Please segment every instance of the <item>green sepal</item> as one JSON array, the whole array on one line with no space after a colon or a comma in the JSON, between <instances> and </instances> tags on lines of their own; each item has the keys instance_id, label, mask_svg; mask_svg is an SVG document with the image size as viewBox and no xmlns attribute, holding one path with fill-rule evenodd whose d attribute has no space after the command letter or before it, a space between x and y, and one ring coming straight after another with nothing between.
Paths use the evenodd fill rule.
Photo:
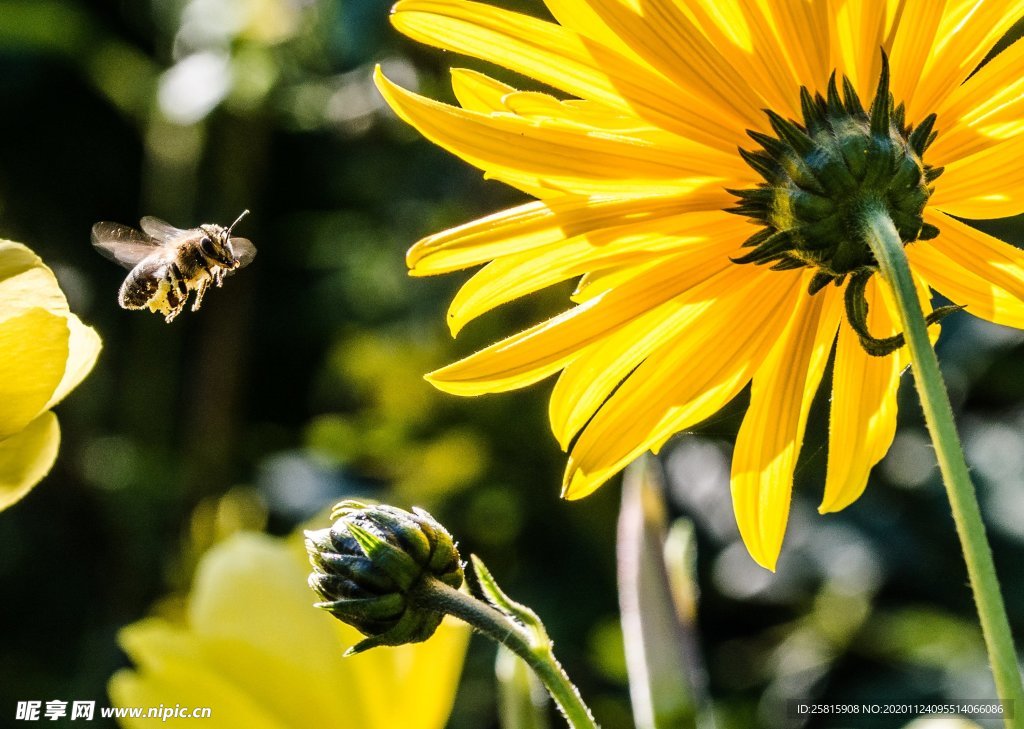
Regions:
<instances>
[{"instance_id":1,"label":"green sepal","mask_svg":"<svg viewBox=\"0 0 1024 729\"><path fill-rule=\"evenodd\" d=\"M411 559L417 563L427 562L431 554L431 542L422 530L422 520L410 519L408 513L401 516L383 509L377 509L372 516L377 525L393 536Z\"/></svg>"},{"instance_id":2,"label":"green sepal","mask_svg":"<svg viewBox=\"0 0 1024 729\"><path fill-rule=\"evenodd\" d=\"M545 629L538 615L530 608L509 598L500 588L493 577L480 558L473 553L470 557L481 589L487 600L497 609L504 614L512 618L538 635L546 637Z\"/></svg>"},{"instance_id":3,"label":"green sepal","mask_svg":"<svg viewBox=\"0 0 1024 729\"><path fill-rule=\"evenodd\" d=\"M385 621L396 618L400 615L405 608L405 597L398 593L390 593L385 595L369 598L352 598L318 602L314 603L314 607L320 608L353 622L374 621Z\"/></svg>"},{"instance_id":4,"label":"green sepal","mask_svg":"<svg viewBox=\"0 0 1024 729\"><path fill-rule=\"evenodd\" d=\"M845 110L849 115L866 118L867 114L851 81L845 74L842 79ZM834 85L835 72L830 83Z\"/></svg>"},{"instance_id":5,"label":"green sepal","mask_svg":"<svg viewBox=\"0 0 1024 729\"><path fill-rule=\"evenodd\" d=\"M376 567L392 578L404 591L410 588L421 575L421 569L410 555L354 522L346 523L346 528Z\"/></svg>"},{"instance_id":6,"label":"green sepal","mask_svg":"<svg viewBox=\"0 0 1024 729\"><path fill-rule=\"evenodd\" d=\"M765 109L764 113L768 116L770 124L779 137L801 156L811 153L816 147L814 140L802 129L795 124L770 109Z\"/></svg>"},{"instance_id":7,"label":"green sepal","mask_svg":"<svg viewBox=\"0 0 1024 729\"><path fill-rule=\"evenodd\" d=\"M872 103L870 117L870 127L872 134L887 137L890 133L892 122L891 114L893 105L889 90L890 74L888 56L883 49L882 54L882 67L874 99Z\"/></svg>"},{"instance_id":8,"label":"green sepal","mask_svg":"<svg viewBox=\"0 0 1024 729\"><path fill-rule=\"evenodd\" d=\"M828 285L835 278L833 275L823 271L819 271L815 273L810 282L807 289L808 295L813 296Z\"/></svg>"},{"instance_id":9,"label":"green sepal","mask_svg":"<svg viewBox=\"0 0 1024 729\"><path fill-rule=\"evenodd\" d=\"M884 338L877 338L871 335L867 327L868 305L865 294L866 286L875 271L871 269L863 269L852 274L846 289L844 301L848 323L857 335L864 351L871 356L888 356L905 345L905 338L903 333ZM951 305L936 308L924 318L927 326L937 323L952 313L962 310L964 306Z\"/></svg>"},{"instance_id":10,"label":"green sepal","mask_svg":"<svg viewBox=\"0 0 1024 729\"><path fill-rule=\"evenodd\" d=\"M933 133L934 124L937 118L937 114L933 113L926 117L913 129L908 138L908 142L920 158L922 157L934 138Z\"/></svg>"},{"instance_id":11,"label":"green sepal","mask_svg":"<svg viewBox=\"0 0 1024 729\"><path fill-rule=\"evenodd\" d=\"M365 588L374 589L378 592L386 592L396 589L395 581L388 575L380 571L369 557L362 557L354 555L321 552L316 555L316 562L325 572L342 576Z\"/></svg>"},{"instance_id":12,"label":"green sepal","mask_svg":"<svg viewBox=\"0 0 1024 729\"><path fill-rule=\"evenodd\" d=\"M382 632L368 637L346 650L343 656L348 657L379 646L395 646L425 641L433 635L443 618L443 613L427 610L421 608L415 610L407 609L393 626Z\"/></svg>"}]
</instances>

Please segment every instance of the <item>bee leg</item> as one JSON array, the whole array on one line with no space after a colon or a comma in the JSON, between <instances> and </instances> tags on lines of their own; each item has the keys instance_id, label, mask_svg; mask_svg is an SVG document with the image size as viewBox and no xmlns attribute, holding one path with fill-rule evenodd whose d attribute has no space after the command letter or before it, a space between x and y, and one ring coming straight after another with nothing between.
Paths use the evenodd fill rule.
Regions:
<instances>
[{"instance_id":1,"label":"bee leg","mask_svg":"<svg viewBox=\"0 0 1024 729\"><path fill-rule=\"evenodd\" d=\"M205 279L199 282L195 290L195 298L191 310L194 312L199 309L205 292L209 285L209 280Z\"/></svg>"},{"instance_id":2,"label":"bee leg","mask_svg":"<svg viewBox=\"0 0 1024 729\"><path fill-rule=\"evenodd\" d=\"M187 300L183 297L179 298L175 296L173 302L170 296L168 301L169 307L165 316L165 322L168 323L172 322L183 310Z\"/></svg>"},{"instance_id":3,"label":"bee leg","mask_svg":"<svg viewBox=\"0 0 1024 729\"><path fill-rule=\"evenodd\" d=\"M217 287L221 287L223 282L224 272L224 268L216 267L213 272L213 278L215 282Z\"/></svg>"}]
</instances>

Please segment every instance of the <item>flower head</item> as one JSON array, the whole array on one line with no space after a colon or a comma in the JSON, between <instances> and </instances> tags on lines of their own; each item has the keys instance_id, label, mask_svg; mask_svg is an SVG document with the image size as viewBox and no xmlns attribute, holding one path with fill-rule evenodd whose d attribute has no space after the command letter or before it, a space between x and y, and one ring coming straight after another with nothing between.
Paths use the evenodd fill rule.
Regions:
<instances>
[{"instance_id":1,"label":"flower head","mask_svg":"<svg viewBox=\"0 0 1024 729\"><path fill-rule=\"evenodd\" d=\"M70 312L67 301L52 272L28 247L0 239L0 352L4 353L0 361L0 510L20 500L50 470L56 457L60 436L57 418L50 410L83 380L93 367L101 347L99 336Z\"/></svg>"},{"instance_id":2,"label":"flower head","mask_svg":"<svg viewBox=\"0 0 1024 729\"><path fill-rule=\"evenodd\" d=\"M442 613L412 603L411 592L423 578L434 578L453 588L461 587L464 578L461 560L450 534L426 511L416 508L412 513L387 505L368 505L355 501L339 503L332 511L333 524L330 528L306 532L306 545L314 570L309 579L310 587L324 600L317 605L369 636L353 648L352 653L381 645L398 645L426 640L432 636L443 618Z\"/></svg>"},{"instance_id":3,"label":"flower head","mask_svg":"<svg viewBox=\"0 0 1024 729\"><path fill-rule=\"evenodd\" d=\"M485 264L463 287L448 310L452 332L489 309L552 284L579 277L570 309L427 376L439 389L469 396L524 387L559 372L548 411L556 439L570 453L562 490L569 499L589 494L648 448L657 451L673 435L700 423L754 382L733 458L732 491L739 530L754 560L773 569L783 542L796 463L810 406L834 347L828 467L821 512L837 511L857 499L895 435L897 381L909 362L886 289L879 284L874 260L852 226L863 203L884 205L905 243L926 314L932 289L989 321L1024 328L1024 253L962 223L959 218L997 218L1024 211L1024 166L1003 164L1024 153L1023 42L1014 44L981 66L994 44L1024 12L1024 2L767 0L762 3L648 0L545 0L553 23L468 0L400 0L392 14L394 27L417 40L498 64L560 91L519 90L473 70L452 70L457 108L403 90L378 73L378 86L394 110L428 138L538 200L421 240L407 254L413 275L430 275Z\"/></svg>"},{"instance_id":4,"label":"flower head","mask_svg":"<svg viewBox=\"0 0 1024 729\"><path fill-rule=\"evenodd\" d=\"M215 547L201 559L182 621L150 617L121 630L119 640L137 667L116 672L108 686L115 706L209 707L216 726L308 729L312 727L441 729L445 725L455 694L469 630L459 622L444 622L430 642L343 658L342 653L359 633L311 607L306 580L308 561L299 538L279 539L255 533L240 533ZM146 727L154 722L144 719L121 719L125 727Z\"/></svg>"}]
</instances>

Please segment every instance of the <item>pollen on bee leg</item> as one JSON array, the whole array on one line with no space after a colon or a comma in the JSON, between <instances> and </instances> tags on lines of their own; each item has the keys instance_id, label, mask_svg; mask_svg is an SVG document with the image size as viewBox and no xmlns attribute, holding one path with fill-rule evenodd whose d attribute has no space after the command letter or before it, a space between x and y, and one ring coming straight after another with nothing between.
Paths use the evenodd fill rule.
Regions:
<instances>
[{"instance_id":1,"label":"pollen on bee leg","mask_svg":"<svg viewBox=\"0 0 1024 729\"><path fill-rule=\"evenodd\" d=\"M195 298L190 310L194 312L199 310L204 295L209 285L209 280L203 279L197 286L195 290Z\"/></svg>"}]
</instances>

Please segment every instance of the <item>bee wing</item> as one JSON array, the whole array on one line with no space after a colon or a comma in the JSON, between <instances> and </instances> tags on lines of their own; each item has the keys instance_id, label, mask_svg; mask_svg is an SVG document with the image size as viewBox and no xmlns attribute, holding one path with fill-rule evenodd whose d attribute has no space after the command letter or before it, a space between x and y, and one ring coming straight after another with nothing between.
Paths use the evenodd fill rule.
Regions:
<instances>
[{"instance_id":1,"label":"bee wing","mask_svg":"<svg viewBox=\"0 0 1024 729\"><path fill-rule=\"evenodd\" d=\"M230 239L232 249L239 262L238 269L246 266L256 257L256 250L251 241L246 238L236 237Z\"/></svg>"},{"instance_id":2,"label":"bee wing","mask_svg":"<svg viewBox=\"0 0 1024 729\"><path fill-rule=\"evenodd\" d=\"M158 218L151 216L146 216L141 219L140 224L143 231L159 243L163 243L182 235L190 233L191 231L180 229Z\"/></svg>"},{"instance_id":3,"label":"bee wing","mask_svg":"<svg viewBox=\"0 0 1024 729\"><path fill-rule=\"evenodd\" d=\"M93 245L105 257L129 269L133 268L142 260L159 249L159 243L144 233L124 225L110 222L100 222L93 226L91 236Z\"/></svg>"}]
</instances>

